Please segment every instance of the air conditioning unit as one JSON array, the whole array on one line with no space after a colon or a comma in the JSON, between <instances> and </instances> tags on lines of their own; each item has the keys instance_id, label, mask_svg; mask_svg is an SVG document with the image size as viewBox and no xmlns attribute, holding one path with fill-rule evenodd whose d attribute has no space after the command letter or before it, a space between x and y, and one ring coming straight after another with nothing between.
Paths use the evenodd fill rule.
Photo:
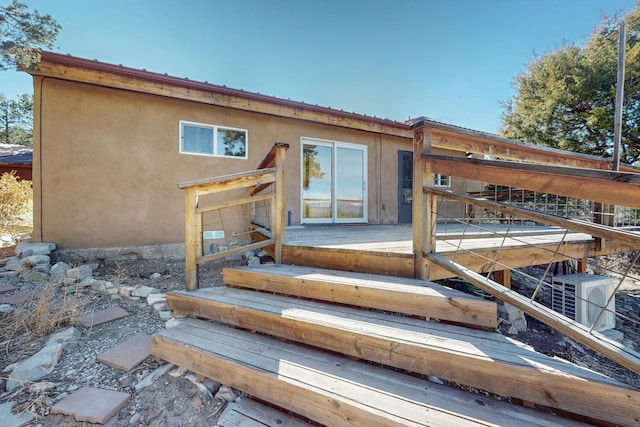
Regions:
<instances>
[{"instance_id":1,"label":"air conditioning unit","mask_svg":"<svg viewBox=\"0 0 640 427\"><path fill-rule=\"evenodd\" d=\"M611 295L614 291L614 279L609 277L578 273L576 274L554 276L552 280L552 309L590 328L593 324ZM594 329L599 332L615 328L615 296L611 300Z\"/></svg>"}]
</instances>

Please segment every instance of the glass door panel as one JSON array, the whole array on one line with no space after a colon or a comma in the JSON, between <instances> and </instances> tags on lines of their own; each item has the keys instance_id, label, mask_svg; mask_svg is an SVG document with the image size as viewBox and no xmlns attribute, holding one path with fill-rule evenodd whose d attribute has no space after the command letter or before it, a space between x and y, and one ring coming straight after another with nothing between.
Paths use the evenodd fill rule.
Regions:
<instances>
[{"instance_id":1,"label":"glass door panel","mask_svg":"<svg viewBox=\"0 0 640 427\"><path fill-rule=\"evenodd\" d=\"M363 149L354 149L337 146L336 150L336 183L335 187L336 203L336 222L354 222L354 220L363 220L365 217L365 158Z\"/></svg>"},{"instance_id":2,"label":"glass door panel","mask_svg":"<svg viewBox=\"0 0 640 427\"><path fill-rule=\"evenodd\" d=\"M333 214L333 195L332 191L333 161L333 148L331 145L309 144L303 144L303 165L302 172L303 176L302 191L302 216L303 222L332 222Z\"/></svg>"}]
</instances>

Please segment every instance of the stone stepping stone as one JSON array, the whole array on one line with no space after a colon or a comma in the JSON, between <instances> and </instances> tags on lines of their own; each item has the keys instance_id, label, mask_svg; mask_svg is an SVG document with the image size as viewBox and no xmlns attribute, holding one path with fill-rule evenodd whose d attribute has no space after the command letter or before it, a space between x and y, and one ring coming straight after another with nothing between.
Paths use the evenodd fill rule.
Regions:
<instances>
[{"instance_id":1,"label":"stone stepping stone","mask_svg":"<svg viewBox=\"0 0 640 427\"><path fill-rule=\"evenodd\" d=\"M31 413L25 412L17 414L12 413L12 409L16 402L7 402L0 405L0 427L20 427L25 425L32 421L34 417Z\"/></svg>"},{"instance_id":2,"label":"stone stepping stone","mask_svg":"<svg viewBox=\"0 0 640 427\"><path fill-rule=\"evenodd\" d=\"M18 288L6 283L0 283L0 293L3 293L11 291L18 289Z\"/></svg>"},{"instance_id":3,"label":"stone stepping stone","mask_svg":"<svg viewBox=\"0 0 640 427\"><path fill-rule=\"evenodd\" d=\"M126 371L130 371L151 355L151 349L152 337L144 333L138 333L109 350L99 355L96 359L109 366Z\"/></svg>"},{"instance_id":4,"label":"stone stepping stone","mask_svg":"<svg viewBox=\"0 0 640 427\"><path fill-rule=\"evenodd\" d=\"M0 300L0 304L20 305L26 302L34 299L36 294L35 292L22 292L11 296L1 297Z\"/></svg>"},{"instance_id":5,"label":"stone stepping stone","mask_svg":"<svg viewBox=\"0 0 640 427\"><path fill-rule=\"evenodd\" d=\"M118 306L96 311L82 316L81 320L81 324L86 327L92 327L96 326L113 321L123 318L129 315L127 311Z\"/></svg>"},{"instance_id":6,"label":"stone stepping stone","mask_svg":"<svg viewBox=\"0 0 640 427\"><path fill-rule=\"evenodd\" d=\"M51 409L52 414L72 415L77 422L85 422L103 424L105 423L122 409L130 398L130 394L126 393L89 387L82 387L67 397L55 404Z\"/></svg>"}]
</instances>

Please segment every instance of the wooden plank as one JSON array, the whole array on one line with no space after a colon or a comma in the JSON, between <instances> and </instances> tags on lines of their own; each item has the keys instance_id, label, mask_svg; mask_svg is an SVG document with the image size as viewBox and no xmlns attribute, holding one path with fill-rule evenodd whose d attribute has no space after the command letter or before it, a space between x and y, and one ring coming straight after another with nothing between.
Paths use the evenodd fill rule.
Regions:
<instances>
[{"instance_id":1,"label":"wooden plank","mask_svg":"<svg viewBox=\"0 0 640 427\"><path fill-rule=\"evenodd\" d=\"M219 418L216 425L222 427L309 427L309 423L305 420L290 415L252 399L245 397L238 402L233 402L229 403Z\"/></svg>"},{"instance_id":2,"label":"wooden plank","mask_svg":"<svg viewBox=\"0 0 640 427\"><path fill-rule=\"evenodd\" d=\"M153 354L207 377L215 379L264 400L288 409L324 425L333 426L397 426L538 425L579 425L573 422L469 393L427 382L375 366L358 362L288 343L277 342L262 336L194 320L189 320L184 324L154 336Z\"/></svg>"},{"instance_id":3,"label":"wooden plank","mask_svg":"<svg viewBox=\"0 0 640 427\"><path fill-rule=\"evenodd\" d=\"M300 246L284 245L283 250L283 263L314 267L322 267L330 269L390 275L404 277L414 277L414 263L412 254L396 254L388 252L375 252L371 251L365 252L347 249L329 248L318 248L306 246Z\"/></svg>"},{"instance_id":4,"label":"wooden plank","mask_svg":"<svg viewBox=\"0 0 640 427\"><path fill-rule=\"evenodd\" d=\"M497 327L497 307L495 303L477 298L432 282L410 279L344 272L330 270L281 265L264 265L240 268L224 268L223 273L223 280L228 285L261 290L350 305L385 310L391 312L408 314L479 327L494 329Z\"/></svg>"},{"instance_id":5,"label":"wooden plank","mask_svg":"<svg viewBox=\"0 0 640 427\"><path fill-rule=\"evenodd\" d=\"M554 329L562 333L634 372L640 373L640 354L631 349L596 332L577 322L573 321L550 309L515 292L505 288L459 264L450 261L438 254L429 254L429 261L440 265L485 291L490 293L501 300L511 304Z\"/></svg>"},{"instance_id":6,"label":"wooden plank","mask_svg":"<svg viewBox=\"0 0 640 427\"><path fill-rule=\"evenodd\" d=\"M553 194L635 208L640 208L640 184L636 181L640 178L640 174L616 172L594 171L581 174L579 169L558 168L548 166L533 170L528 170L523 167L517 168L522 163L489 161L477 159L464 159L448 156L438 156L431 154L422 154L424 158L431 164L434 172L461 178ZM600 172L600 178L593 176L593 172ZM567 171L573 172L570 176Z\"/></svg>"},{"instance_id":7,"label":"wooden plank","mask_svg":"<svg viewBox=\"0 0 640 427\"><path fill-rule=\"evenodd\" d=\"M422 160L421 153L431 150L431 135L429 130L424 128L418 128L414 130L413 149L413 163L412 216L414 272L413 277L426 280L429 276L428 263L423 262L423 253L435 250L435 216L433 211L435 199L422 191L420 188L433 186L434 178L430 164Z\"/></svg>"},{"instance_id":8,"label":"wooden plank","mask_svg":"<svg viewBox=\"0 0 640 427\"><path fill-rule=\"evenodd\" d=\"M640 233L599 224L564 217L509 205L502 203L476 197L469 196L447 190L432 188L425 188L424 191L449 199L471 204L502 213L506 215L512 215L519 218L524 218L546 224L560 227L577 232L584 233L620 243L634 247L640 247Z\"/></svg>"},{"instance_id":9,"label":"wooden plank","mask_svg":"<svg viewBox=\"0 0 640 427\"><path fill-rule=\"evenodd\" d=\"M193 187L197 188L197 194L201 195L224 191L232 190L242 188L246 188L268 182L273 182L276 177L276 171L274 167L268 169L256 170L237 173L185 182L177 184L179 189L184 189Z\"/></svg>"},{"instance_id":10,"label":"wooden plank","mask_svg":"<svg viewBox=\"0 0 640 427\"><path fill-rule=\"evenodd\" d=\"M608 170L612 168L612 162L606 159L598 157L514 140L501 137L497 135L429 120L424 120L413 125L412 128L423 126L430 129L433 137L432 143L434 147L466 153L481 154L499 158L570 167ZM640 172L640 170L624 164L620 169L632 172Z\"/></svg>"},{"instance_id":11,"label":"wooden plank","mask_svg":"<svg viewBox=\"0 0 640 427\"><path fill-rule=\"evenodd\" d=\"M228 208L239 205L253 203L261 201L273 199L276 196L273 194L266 194L264 195L247 197L245 198L239 198L218 203L212 205L208 205L196 208L196 212L201 213L207 212L220 209Z\"/></svg>"},{"instance_id":12,"label":"wooden plank","mask_svg":"<svg viewBox=\"0 0 640 427\"><path fill-rule=\"evenodd\" d=\"M250 250L257 249L270 245L274 243L274 239L269 239L229 249L225 251L211 254L204 256L198 258L197 263L199 264L211 261L235 254L242 253Z\"/></svg>"},{"instance_id":13,"label":"wooden plank","mask_svg":"<svg viewBox=\"0 0 640 427\"><path fill-rule=\"evenodd\" d=\"M286 198L286 148L280 147L276 150L275 159L277 169L275 187L276 197L272 205L272 236L275 240L274 251L274 258L276 263L282 263L282 250L286 237L286 217L287 213Z\"/></svg>"},{"instance_id":14,"label":"wooden plank","mask_svg":"<svg viewBox=\"0 0 640 427\"><path fill-rule=\"evenodd\" d=\"M235 289L216 288L200 291L197 299L187 292L168 293L168 306L180 313L193 309L194 314L244 328L391 366L440 378L506 396L514 397L546 406L625 424L636 415L640 399L640 392L604 376L514 345L507 339L498 334L445 325L371 312L363 312L343 307L330 307L309 301L297 301L294 306L287 298ZM609 397L605 402L601 396Z\"/></svg>"}]
</instances>

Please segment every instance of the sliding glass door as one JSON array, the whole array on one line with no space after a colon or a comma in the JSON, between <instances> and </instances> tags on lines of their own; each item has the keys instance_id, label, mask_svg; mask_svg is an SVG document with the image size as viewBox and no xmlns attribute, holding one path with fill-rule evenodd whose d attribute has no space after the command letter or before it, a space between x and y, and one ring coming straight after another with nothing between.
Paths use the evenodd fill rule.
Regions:
<instances>
[{"instance_id":1,"label":"sliding glass door","mask_svg":"<svg viewBox=\"0 0 640 427\"><path fill-rule=\"evenodd\" d=\"M366 163L367 155L367 147L363 145L352 144L348 143L302 138L302 223L360 223L367 222L367 208L366 185L367 167Z\"/></svg>"}]
</instances>

